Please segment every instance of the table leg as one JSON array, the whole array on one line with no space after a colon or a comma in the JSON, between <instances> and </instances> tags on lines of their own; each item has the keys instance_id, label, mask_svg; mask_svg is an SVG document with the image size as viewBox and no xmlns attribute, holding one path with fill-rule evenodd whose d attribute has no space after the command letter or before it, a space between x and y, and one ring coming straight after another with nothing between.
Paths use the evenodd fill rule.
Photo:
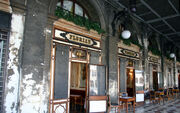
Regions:
<instances>
[{"instance_id":1,"label":"table leg","mask_svg":"<svg viewBox=\"0 0 180 113\"><path fill-rule=\"evenodd\" d=\"M128 102L126 102L126 112L128 113Z\"/></svg>"},{"instance_id":2,"label":"table leg","mask_svg":"<svg viewBox=\"0 0 180 113\"><path fill-rule=\"evenodd\" d=\"M135 113L135 101L133 101L133 112Z\"/></svg>"},{"instance_id":3,"label":"table leg","mask_svg":"<svg viewBox=\"0 0 180 113\"><path fill-rule=\"evenodd\" d=\"M120 105L118 108L118 113L120 113Z\"/></svg>"}]
</instances>

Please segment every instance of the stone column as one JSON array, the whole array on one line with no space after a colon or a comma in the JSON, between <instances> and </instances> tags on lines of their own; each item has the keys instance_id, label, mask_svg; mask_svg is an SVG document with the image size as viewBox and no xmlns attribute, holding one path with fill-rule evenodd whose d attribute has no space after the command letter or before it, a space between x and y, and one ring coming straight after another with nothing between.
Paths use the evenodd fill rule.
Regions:
<instances>
[{"instance_id":1,"label":"stone column","mask_svg":"<svg viewBox=\"0 0 180 113\"><path fill-rule=\"evenodd\" d=\"M44 56L50 51L47 52L47 43L50 43L49 42L45 40L49 38L46 37L46 31L47 21L48 15L47 17L48 4L48 0L38 1L40 0L28 0L27 3L27 11L25 23L25 28L23 44L22 59L22 74L20 88L20 109L19 113L47 113L48 111L48 107L49 91L48 89L49 85L48 81L49 77L49 71L45 71L46 67L48 67L46 63L50 61L46 60L48 57Z\"/></svg>"},{"instance_id":2,"label":"stone column","mask_svg":"<svg viewBox=\"0 0 180 113\"><path fill-rule=\"evenodd\" d=\"M126 87L127 83L126 84L127 81L126 68L126 63L127 59L126 58L122 58L121 56L120 61L120 92L126 92L127 90L127 85Z\"/></svg>"},{"instance_id":3,"label":"stone column","mask_svg":"<svg viewBox=\"0 0 180 113\"><path fill-rule=\"evenodd\" d=\"M20 88L21 72L21 66L22 60L21 62L22 52L22 47L24 30L25 14L25 9L24 2L19 3L14 1L10 3L12 7L8 9L12 9L9 13L11 12L11 26L9 38L8 58L7 65L7 70L5 87L4 102L4 113L19 113L19 108L20 92Z\"/></svg>"}]
</instances>

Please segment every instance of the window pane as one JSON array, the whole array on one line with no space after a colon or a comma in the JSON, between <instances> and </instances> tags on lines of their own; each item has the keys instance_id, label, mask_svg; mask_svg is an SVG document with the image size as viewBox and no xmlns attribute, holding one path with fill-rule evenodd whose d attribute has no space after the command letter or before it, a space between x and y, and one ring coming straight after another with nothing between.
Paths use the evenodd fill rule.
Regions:
<instances>
[{"instance_id":1,"label":"window pane","mask_svg":"<svg viewBox=\"0 0 180 113\"><path fill-rule=\"evenodd\" d=\"M61 2L58 2L56 6L61 7Z\"/></svg>"},{"instance_id":2,"label":"window pane","mask_svg":"<svg viewBox=\"0 0 180 113\"><path fill-rule=\"evenodd\" d=\"M71 12L73 12L73 2L68 0L64 0L63 7L65 9Z\"/></svg>"},{"instance_id":3,"label":"window pane","mask_svg":"<svg viewBox=\"0 0 180 113\"><path fill-rule=\"evenodd\" d=\"M81 7L77 4L75 4L75 14L82 16L83 16L83 11L82 7Z\"/></svg>"},{"instance_id":4,"label":"window pane","mask_svg":"<svg viewBox=\"0 0 180 113\"><path fill-rule=\"evenodd\" d=\"M86 15L85 13L85 18L89 19L88 18L87 13Z\"/></svg>"},{"instance_id":5,"label":"window pane","mask_svg":"<svg viewBox=\"0 0 180 113\"><path fill-rule=\"evenodd\" d=\"M90 90L89 95L92 96L98 95L99 96L105 95L106 91L106 73L105 66L91 65L90 64L89 72L90 70L89 74L90 72Z\"/></svg>"},{"instance_id":6,"label":"window pane","mask_svg":"<svg viewBox=\"0 0 180 113\"><path fill-rule=\"evenodd\" d=\"M84 50L77 49L73 49L72 54L72 58L84 59L85 61L87 58L87 52Z\"/></svg>"}]
</instances>

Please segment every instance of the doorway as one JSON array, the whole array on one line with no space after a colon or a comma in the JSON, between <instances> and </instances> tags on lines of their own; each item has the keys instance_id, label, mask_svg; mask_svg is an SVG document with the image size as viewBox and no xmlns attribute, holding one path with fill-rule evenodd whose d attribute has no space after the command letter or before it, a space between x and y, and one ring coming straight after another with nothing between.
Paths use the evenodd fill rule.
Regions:
<instances>
[{"instance_id":1,"label":"doorway","mask_svg":"<svg viewBox=\"0 0 180 113\"><path fill-rule=\"evenodd\" d=\"M134 75L134 69L132 68L127 68L126 71L127 69L126 73L127 77L127 90L128 96L132 96L131 97L135 96L135 75L134 77L135 73Z\"/></svg>"},{"instance_id":2,"label":"doorway","mask_svg":"<svg viewBox=\"0 0 180 113\"><path fill-rule=\"evenodd\" d=\"M87 64L85 63L75 62L71 62L71 74L70 78L71 76L70 87L70 111L73 113L77 112L78 113L80 112L83 113L85 112L85 102L87 95L86 97L87 92L86 94L87 88Z\"/></svg>"},{"instance_id":3,"label":"doorway","mask_svg":"<svg viewBox=\"0 0 180 113\"><path fill-rule=\"evenodd\" d=\"M153 71L153 88L156 92L158 89L158 75L156 71Z\"/></svg>"}]
</instances>

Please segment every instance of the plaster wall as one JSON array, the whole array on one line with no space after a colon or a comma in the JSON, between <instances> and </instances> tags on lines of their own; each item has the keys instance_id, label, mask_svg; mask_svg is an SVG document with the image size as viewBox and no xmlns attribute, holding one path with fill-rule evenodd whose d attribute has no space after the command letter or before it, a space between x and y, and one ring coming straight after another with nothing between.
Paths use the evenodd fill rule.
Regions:
<instances>
[{"instance_id":1,"label":"plaster wall","mask_svg":"<svg viewBox=\"0 0 180 113\"><path fill-rule=\"evenodd\" d=\"M4 104L5 110L4 108L5 113L17 113L18 111L19 93L19 84L21 72L20 63L21 49L23 37L24 27L24 21L25 17L24 16L19 14L14 14L13 12L12 16L11 25L11 29L9 43L9 58L7 64L7 71L8 69L7 78L6 87Z\"/></svg>"},{"instance_id":2,"label":"plaster wall","mask_svg":"<svg viewBox=\"0 0 180 113\"><path fill-rule=\"evenodd\" d=\"M149 73L150 71L149 80L149 88L152 89L153 89L153 69L152 64L149 64Z\"/></svg>"},{"instance_id":3,"label":"plaster wall","mask_svg":"<svg viewBox=\"0 0 180 113\"><path fill-rule=\"evenodd\" d=\"M126 78L127 80L126 71L126 58L120 58L120 92L126 92Z\"/></svg>"},{"instance_id":4,"label":"plaster wall","mask_svg":"<svg viewBox=\"0 0 180 113\"><path fill-rule=\"evenodd\" d=\"M49 78L50 78L48 69L50 69L49 65L50 61L47 59L50 58L50 47L50 43L48 44L46 43L50 42L49 33L47 37L47 35L46 28L48 23L47 22L48 15L47 13L49 0L28 0L27 3L27 9L25 23L25 27L23 44L22 57L22 73L20 84L20 96L19 113L46 113L48 112L49 90Z\"/></svg>"}]
</instances>

